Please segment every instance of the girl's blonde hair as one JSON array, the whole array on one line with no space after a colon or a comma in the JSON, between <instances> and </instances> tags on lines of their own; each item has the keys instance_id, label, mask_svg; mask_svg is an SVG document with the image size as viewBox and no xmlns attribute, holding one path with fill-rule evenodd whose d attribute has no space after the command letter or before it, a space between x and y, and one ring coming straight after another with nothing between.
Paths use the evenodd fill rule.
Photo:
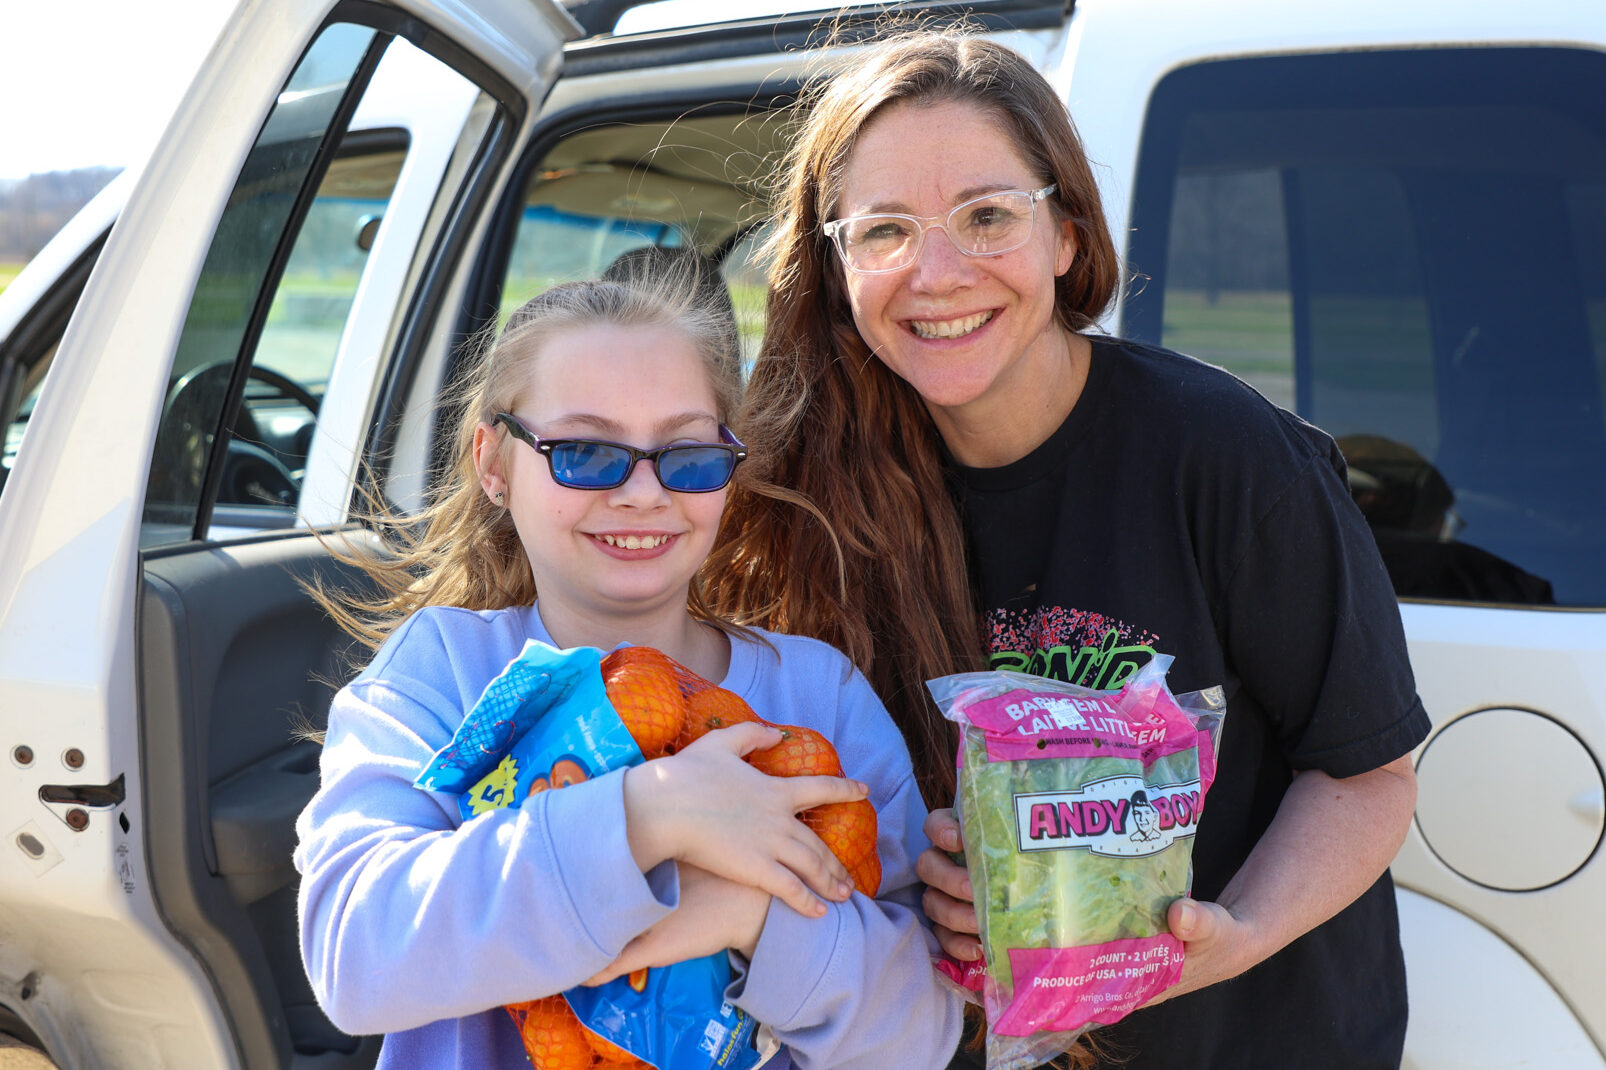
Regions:
<instances>
[{"instance_id":1,"label":"girl's blonde hair","mask_svg":"<svg viewBox=\"0 0 1606 1070\"><path fill-rule=\"evenodd\" d=\"M366 509L360 519L380 536L377 550L348 542L329 547L336 558L359 568L374 584L371 595L314 585L312 593L336 622L364 645L375 649L413 612L427 606L452 606L480 610L531 604L537 595L534 577L508 510L492 502L482 489L473 451L476 427L483 422L498 427L497 451L521 448L495 421L496 412L517 410L530 380L530 367L550 339L564 332L596 325L673 330L688 339L703 360L715 396L719 421L727 422L739 403L742 382L729 309L710 299L705 277L688 258L660 257L628 265L608 279L561 284L548 289L516 309L498 333L481 336L478 355L446 390L446 426L457 427L449 465L432 484L429 505L416 515L403 515L370 490L365 493ZM693 616L730 632L744 631L712 613L704 600L700 574L691 584L687 606Z\"/></svg>"}]
</instances>

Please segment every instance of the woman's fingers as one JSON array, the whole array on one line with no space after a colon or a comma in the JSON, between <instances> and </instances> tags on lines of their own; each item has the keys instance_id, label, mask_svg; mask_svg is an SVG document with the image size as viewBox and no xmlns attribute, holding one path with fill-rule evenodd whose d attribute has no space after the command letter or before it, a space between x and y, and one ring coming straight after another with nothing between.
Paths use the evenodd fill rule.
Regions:
<instances>
[{"instance_id":1,"label":"woman's fingers","mask_svg":"<svg viewBox=\"0 0 1606 1070\"><path fill-rule=\"evenodd\" d=\"M932 888L937 889L958 900L973 901L974 894L968 871L964 865L957 863L944 852L936 848L928 848L916 858L916 873L925 884Z\"/></svg>"},{"instance_id":2,"label":"woman's fingers","mask_svg":"<svg viewBox=\"0 0 1606 1070\"><path fill-rule=\"evenodd\" d=\"M974 934L956 932L941 925L935 925L934 930L941 946L948 955L960 961L976 961L983 957L982 946Z\"/></svg>"},{"instance_id":3,"label":"woman's fingers","mask_svg":"<svg viewBox=\"0 0 1606 1070\"><path fill-rule=\"evenodd\" d=\"M936 888L928 887L923 894L922 905L929 919L937 925L958 933L970 934L973 939L979 930L979 924L973 902L957 899Z\"/></svg>"},{"instance_id":4,"label":"woman's fingers","mask_svg":"<svg viewBox=\"0 0 1606 1070\"><path fill-rule=\"evenodd\" d=\"M961 827L954 810L949 807L930 811L923 825L923 829L929 841L937 847L945 851L958 852L963 849Z\"/></svg>"},{"instance_id":5,"label":"woman's fingers","mask_svg":"<svg viewBox=\"0 0 1606 1070\"><path fill-rule=\"evenodd\" d=\"M794 870L783 865L772 866L768 876L756 885L761 890L767 892L805 917L822 917L827 911L827 905L812 892Z\"/></svg>"}]
</instances>

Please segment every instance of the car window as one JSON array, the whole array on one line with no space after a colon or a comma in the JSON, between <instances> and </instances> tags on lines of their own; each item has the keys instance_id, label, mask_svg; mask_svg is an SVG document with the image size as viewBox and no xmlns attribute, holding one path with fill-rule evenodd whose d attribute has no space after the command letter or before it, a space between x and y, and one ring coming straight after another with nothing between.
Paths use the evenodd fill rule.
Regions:
<instances>
[{"instance_id":1,"label":"car window","mask_svg":"<svg viewBox=\"0 0 1606 1070\"><path fill-rule=\"evenodd\" d=\"M759 254L771 232L770 224L764 223L750 231L732 247L729 253L721 262L721 271L730 294L736 316L744 368L750 369L763 339L768 286L765 265Z\"/></svg>"},{"instance_id":2,"label":"car window","mask_svg":"<svg viewBox=\"0 0 1606 1070\"><path fill-rule=\"evenodd\" d=\"M501 301L502 316L553 284L599 277L647 247L694 252L718 269L731 299L744 355L750 360L762 335L763 285L755 260L763 215L763 163L776 131L746 115L679 117L664 122L594 125L560 140L535 165L527 182L506 266Z\"/></svg>"},{"instance_id":3,"label":"car window","mask_svg":"<svg viewBox=\"0 0 1606 1070\"><path fill-rule=\"evenodd\" d=\"M332 372L350 340L345 337L387 215L397 202L400 178L415 171L410 198L449 199L467 171L409 165L417 150L412 131L446 103L437 95L398 92L398 82L438 82L475 92L467 80L405 41L366 27L336 23L322 31L288 81L246 162L229 199L201 273L180 339L157 436L145 502L142 545L292 526ZM354 440L361 432L343 426L342 436Z\"/></svg>"},{"instance_id":4,"label":"car window","mask_svg":"<svg viewBox=\"0 0 1606 1070\"><path fill-rule=\"evenodd\" d=\"M1399 596L1498 603L1606 605L1606 287L1606 57L1574 50L1488 48L1298 56L1207 63L1173 72L1155 89L1146 119L1134 192L1130 265L1141 276L1123 310L1122 331L1218 363L1335 436L1349 463L1351 491L1372 527Z\"/></svg>"}]
</instances>

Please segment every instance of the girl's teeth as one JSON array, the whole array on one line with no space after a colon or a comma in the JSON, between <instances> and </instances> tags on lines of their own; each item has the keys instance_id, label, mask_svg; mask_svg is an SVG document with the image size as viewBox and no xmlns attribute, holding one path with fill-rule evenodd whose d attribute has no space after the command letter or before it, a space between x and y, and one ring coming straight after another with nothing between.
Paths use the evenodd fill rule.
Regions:
<instances>
[{"instance_id":1,"label":"girl's teeth","mask_svg":"<svg viewBox=\"0 0 1606 1070\"><path fill-rule=\"evenodd\" d=\"M600 536L603 541L612 546L633 550L640 549L650 549L658 547L668 540L668 535L635 536L637 535L619 536L605 534Z\"/></svg>"},{"instance_id":2,"label":"girl's teeth","mask_svg":"<svg viewBox=\"0 0 1606 1070\"><path fill-rule=\"evenodd\" d=\"M992 318L993 312L990 310L960 319L941 321L911 321L911 330L922 338L932 338L951 339L961 337L979 328Z\"/></svg>"}]
</instances>

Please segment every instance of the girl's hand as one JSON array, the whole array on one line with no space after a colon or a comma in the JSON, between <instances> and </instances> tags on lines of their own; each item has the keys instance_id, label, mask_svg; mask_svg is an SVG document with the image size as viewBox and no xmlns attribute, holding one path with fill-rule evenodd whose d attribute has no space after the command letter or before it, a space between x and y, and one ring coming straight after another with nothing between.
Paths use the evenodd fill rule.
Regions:
<instances>
[{"instance_id":1,"label":"girl's hand","mask_svg":"<svg viewBox=\"0 0 1606 1070\"><path fill-rule=\"evenodd\" d=\"M965 866L953 861L947 852L962 851L960 826L953 809L938 809L928 815L922 828L934 846L923 851L916 861L916 873L927 886L922 902L925 912L934 924L935 933L943 949L954 958L964 962L981 959L984 951L978 938L979 923L975 909L973 889Z\"/></svg>"},{"instance_id":2,"label":"girl's hand","mask_svg":"<svg viewBox=\"0 0 1606 1070\"><path fill-rule=\"evenodd\" d=\"M661 967L733 948L751 961L773 897L751 886L728 880L686 863L679 863L680 904L674 912L632 940L613 963L584 983L589 986L599 985L642 968Z\"/></svg>"},{"instance_id":3,"label":"girl's hand","mask_svg":"<svg viewBox=\"0 0 1606 1070\"><path fill-rule=\"evenodd\" d=\"M869 794L865 784L843 778L822 776L771 777L743 762L743 755L781 742L780 730L751 722L711 732L679 753L630 768L623 779L628 840L633 856L643 872L670 858L775 896L805 916L822 916L827 908L810 891L836 901L850 898L853 886L846 870L823 842L795 816L798 812L821 804L861 800Z\"/></svg>"}]
</instances>

